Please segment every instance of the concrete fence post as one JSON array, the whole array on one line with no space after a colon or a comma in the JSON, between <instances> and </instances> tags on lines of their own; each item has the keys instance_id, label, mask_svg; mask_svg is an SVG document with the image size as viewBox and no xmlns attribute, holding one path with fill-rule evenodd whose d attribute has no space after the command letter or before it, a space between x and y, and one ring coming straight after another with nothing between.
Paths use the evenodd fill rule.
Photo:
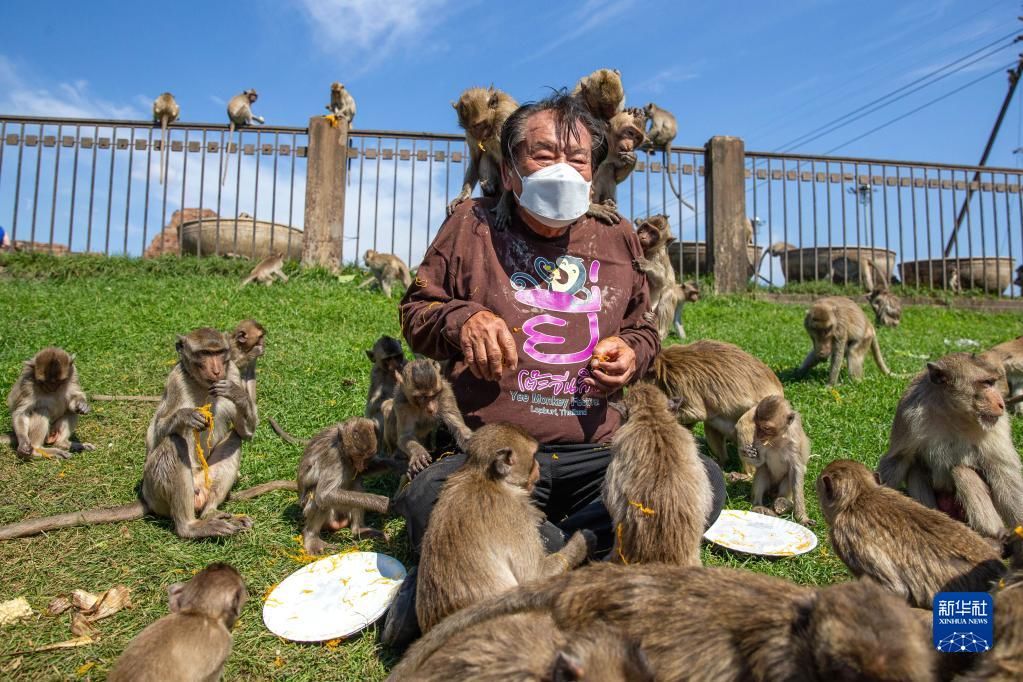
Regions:
<instances>
[{"instance_id":1,"label":"concrete fence post","mask_svg":"<svg viewBox=\"0 0 1023 682\"><path fill-rule=\"evenodd\" d=\"M748 271L749 265L746 246L746 225L744 143L739 137L715 136L705 144L705 206L708 262L707 266L714 274L716 293L735 293L745 291L749 276Z\"/></svg>"},{"instance_id":2,"label":"concrete fence post","mask_svg":"<svg viewBox=\"0 0 1023 682\"><path fill-rule=\"evenodd\" d=\"M309 122L302 264L306 266L322 266L335 271L343 264L343 248L348 132L347 120L339 119L335 127L330 121L321 116L314 116Z\"/></svg>"}]
</instances>

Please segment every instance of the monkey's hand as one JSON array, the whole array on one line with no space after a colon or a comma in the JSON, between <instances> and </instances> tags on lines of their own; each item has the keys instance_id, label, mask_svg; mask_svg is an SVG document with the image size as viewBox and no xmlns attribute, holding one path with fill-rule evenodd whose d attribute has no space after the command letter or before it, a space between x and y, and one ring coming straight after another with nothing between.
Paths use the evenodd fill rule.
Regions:
<instances>
[{"instance_id":1,"label":"monkey's hand","mask_svg":"<svg viewBox=\"0 0 1023 682\"><path fill-rule=\"evenodd\" d=\"M18 443L16 452L19 457L23 459L27 459L32 457L33 453L33 449L30 443L26 440L23 440Z\"/></svg>"},{"instance_id":2,"label":"monkey's hand","mask_svg":"<svg viewBox=\"0 0 1023 682\"><path fill-rule=\"evenodd\" d=\"M471 190L467 191L464 189L447 205L447 215L452 215L459 204L471 197Z\"/></svg>"},{"instance_id":3,"label":"monkey's hand","mask_svg":"<svg viewBox=\"0 0 1023 682\"><path fill-rule=\"evenodd\" d=\"M176 420L180 427L185 429L202 430L207 428L208 424L207 418L203 413L196 409L188 407L184 407L179 409L176 414Z\"/></svg>"},{"instance_id":4,"label":"monkey's hand","mask_svg":"<svg viewBox=\"0 0 1023 682\"><path fill-rule=\"evenodd\" d=\"M754 462L759 462L760 454L758 450L755 445L751 444L744 446L741 453L744 458L750 460Z\"/></svg>"},{"instance_id":5,"label":"monkey's hand","mask_svg":"<svg viewBox=\"0 0 1023 682\"><path fill-rule=\"evenodd\" d=\"M87 415L90 411L90 407L86 401L82 398L74 398L69 404L69 409L74 412L80 415Z\"/></svg>"},{"instance_id":6,"label":"monkey's hand","mask_svg":"<svg viewBox=\"0 0 1023 682\"><path fill-rule=\"evenodd\" d=\"M428 452L422 448L417 448L415 452L410 455L408 468L406 474L410 480L427 468L432 462L432 458Z\"/></svg>"},{"instance_id":7,"label":"monkey's hand","mask_svg":"<svg viewBox=\"0 0 1023 682\"><path fill-rule=\"evenodd\" d=\"M498 189L495 182L489 178L481 178L479 183L482 193L486 196L493 196Z\"/></svg>"},{"instance_id":8,"label":"monkey's hand","mask_svg":"<svg viewBox=\"0 0 1023 682\"><path fill-rule=\"evenodd\" d=\"M636 153L629 151L624 152L619 152L617 156L618 156L619 165L624 167L625 166L635 166L637 160Z\"/></svg>"},{"instance_id":9,"label":"monkey's hand","mask_svg":"<svg viewBox=\"0 0 1023 682\"><path fill-rule=\"evenodd\" d=\"M622 218L613 204L609 206L604 204L591 203L586 215L606 224L611 225L619 223Z\"/></svg>"},{"instance_id":10,"label":"monkey's hand","mask_svg":"<svg viewBox=\"0 0 1023 682\"><path fill-rule=\"evenodd\" d=\"M237 405L238 404L248 399L248 395L244 389L240 384L227 380L221 380L213 384L210 389L209 394L213 397L225 397Z\"/></svg>"},{"instance_id":11,"label":"monkey's hand","mask_svg":"<svg viewBox=\"0 0 1023 682\"><path fill-rule=\"evenodd\" d=\"M652 267L652 263L644 257L639 257L632 260L634 269L640 272L645 272L649 271Z\"/></svg>"}]
</instances>

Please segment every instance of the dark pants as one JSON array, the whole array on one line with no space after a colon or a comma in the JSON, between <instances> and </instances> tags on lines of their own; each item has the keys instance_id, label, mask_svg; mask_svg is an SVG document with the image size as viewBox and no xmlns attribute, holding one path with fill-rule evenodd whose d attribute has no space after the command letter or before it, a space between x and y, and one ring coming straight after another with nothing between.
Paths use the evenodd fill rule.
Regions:
<instances>
[{"instance_id":1,"label":"dark pants","mask_svg":"<svg viewBox=\"0 0 1023 682\"><path fill-rule=\"evenodd\" d=\"M540 478L534 490L533 499L548 519L539 527L548 552L559 551L571 533L587 528L597 536L597 555L607 554L613 546L612 521L600 497L604 475L611 458L610 449L605 445L552 445L541 447L536 456L540 469ZM465 454L457 454L442 459L432 464L394 497L393 508L405 517L412 547L417 555L433 507L447 478L465 463ZM726 494L723 472L714 461L701 455L713 492L713 508L706 527L715 522L723 507Z\"/></svg>"}]
</instances>

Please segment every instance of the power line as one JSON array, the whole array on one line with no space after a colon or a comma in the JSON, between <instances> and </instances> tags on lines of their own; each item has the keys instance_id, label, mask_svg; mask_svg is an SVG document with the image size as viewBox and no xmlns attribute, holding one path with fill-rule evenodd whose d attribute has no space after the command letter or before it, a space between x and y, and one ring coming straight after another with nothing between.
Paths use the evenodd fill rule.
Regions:
<instances>
[{"instance_id":1,"label":"power line","mask_svg":"<svg viewBox=\"0 0 1023 682\"><path fill-rule=\"evenodd\" d=\"M986 50L1010 37L1017 35L1015 31L931 72L913 81L867 103L771 151L781 151L786 148L790 148L797 144L806 144L837 130L902 99L922 89L930 86L1012 45L1012 43L1005 44L930 81L913 88L913 86L929 79L945 70ZM895 95L900 95L890 100ZM856 117L859 112L863 113Z\"/></svg>"},{"instance_id":2,"label":"power line","mask_svg":"<svg viewBox=\"0 0 1023 682\"><path fill-rule=\"evenodd\" d=\"M1008 67L1014 66L1017 62L1013 61L963 85L882 124L835 147L824 152L823 155L831 154L839 149L874 133L951 96L980 82L992 76L1003 72Z\"/></svg>"}]
</instances>

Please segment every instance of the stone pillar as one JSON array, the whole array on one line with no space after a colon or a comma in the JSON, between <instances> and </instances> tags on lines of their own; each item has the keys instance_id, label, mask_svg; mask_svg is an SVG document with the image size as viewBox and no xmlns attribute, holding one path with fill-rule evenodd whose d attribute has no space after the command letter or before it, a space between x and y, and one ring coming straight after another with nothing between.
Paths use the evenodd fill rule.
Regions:
<instances>
[{"instance_id":1,"label":"stone pillar","mask_svg":"<svg viewBox=\"0 0 1023 682\"><path fill-rule=\"evenodd\" d=\"M309 121L302 265L307 266L322 266L335 271L342 265L343 249L348 133L347 121L339 118L336 127L323 116L314 116Z\"/></svg>"},{"instance_id":2,"label":"stone pillar","mask_svg":"<svg viewBox=\"0 0 1023 682\"><path fill-rule=\"evenodd\" d=\"M714 271L715 293L735 293L745 291L749 277L748 270L749 266L746 245L746 228L744 144L741 138L726 136L717 136L710 139L705 145L705 205L708 263L707 268Z\"/></svg>"}]
</instances>

